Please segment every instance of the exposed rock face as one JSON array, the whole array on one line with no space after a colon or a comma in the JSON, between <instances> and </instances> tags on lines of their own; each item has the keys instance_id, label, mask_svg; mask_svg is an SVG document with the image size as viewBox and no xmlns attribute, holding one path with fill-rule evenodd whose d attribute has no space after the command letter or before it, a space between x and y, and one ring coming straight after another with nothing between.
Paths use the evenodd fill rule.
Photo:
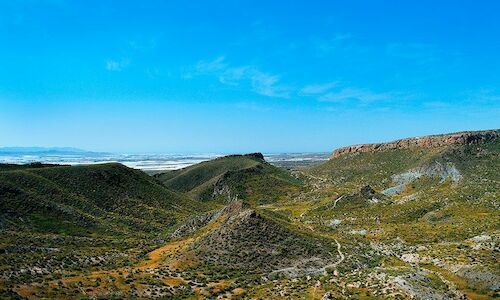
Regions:
<instances>
[{"instance_id":1,"label":"exposed rock face","mask_svg":"<svg viewBox=\"0 0 500 300\"><path fill-rule=\"evenodd\" d=\"M264 156L263 154L259 152L254 152L256 153L240 154L233 154L218 158L221 159L229 157L244 157L255 158L263 160L265 160Z\"/></svg>"},{"instance_id":2,"label":"exposed rock face","mask_svg":"<svg viewBox=\"0 0 500 300\"><path fill-rule=\"evenodd\" d=\"M376 193L370 185L365 185L367 186L363 186L360 190L360 194L365 197L368 198L374 196Z\"/></svg>"},{"instance_id":3,"label":"exposed rock face","mask_svg":"<svg viewBox=\"0 0 500 300\"><path fill-rule=\"evenodd\" d=\"M461 144L465 145L482 143L492 141L500 137L500 129L495 130L479 131L471 131L447 134L426 136L422 137L408 138L386 143L364 144L350 146L336 149L331 156L330 159L336 158L346 154L352 153L371 152L398 149L423 148L432 148L446 146L454 144Z\"/></svg>"},{"instance_id":4,"label":"exposed rock face","mask_svg":"<svg viewBox=\"0 0 500 300\"><path fill-rule=\"evenodd\" d=\"M256 158L264 160L264 157L262 153L258 152L254 153L246 154L244 156Z\"/></svg>"},{"instance_id":5,"label":"exposed rock face","mask_svg":"<svg viewBox=\"0 0 500 300\"><path fill-rule=\"evenodd\" d=\"M451 179L451 182L455 184L459 182L463 177L459 170L450 162L446 163L435 161L435 162L416 168L407 171L403 173L392 175L391 177L396 186L391 187L382 191L382 194L387 195L391 195L398 194L404 191L405 187L412 182L417 179L421 178L423 176L436 177L440 177L440 183L442 183L449 178Z\"/></svg>"}]
</instances>

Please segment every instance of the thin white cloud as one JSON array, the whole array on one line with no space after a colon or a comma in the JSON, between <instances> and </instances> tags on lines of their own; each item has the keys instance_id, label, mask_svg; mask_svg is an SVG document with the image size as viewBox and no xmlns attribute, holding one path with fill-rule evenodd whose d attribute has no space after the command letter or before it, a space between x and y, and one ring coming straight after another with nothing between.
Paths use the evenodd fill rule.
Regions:
<instances>
[{"instance_id":1,"label":"thin white cloud","mask_svg":"<svg viewBox=\"0 0 500 300\"><path fill-rule=\"evenodd\" d=\"M332 102L357 101L362 102L370 102L390 99L392 95L391 93L379 93L371 91L367 89L364 89L348 87L335 92L329 92L319 97L319 101Z\"/></svg>"},{"instance_id":2,"label":"thin white cloud","mask_svg":"<svg viewBox=\"0 0 500 300\"><path fill-rule=\"evenodd\" d=\"M349 86L339 81L333 81L321 83L317 83L305 85L301 88L291 85L287 85L282 82L280 75L262 71L255 66L250 65L234 66L227 62L224 56L220 56L212 60L199 61L192 70L183 74L183 78L190 79L194 76L206 75L215 76L221 84L250 90L260 95L276 98L289 98L293 96L298 96L313 97L320 101L327 102L338 102L355 101L363 103L378 101L393 100L394 98L403 99L408 99L409 95L401 93L391 92L375 92L368 89Z\"/></svg>"},{"instance_id":3,"label":"thin white cloud","mask_svg":"<svg viewBox=\"0 0 500 300\"><path fill-rule=\"evenodd\" d=\"M242 67L231 68L227 68L223 73L219 75L219 81L224 84L231 85L238 85L240 80L244 79L247 74L249 71L250 67L246 66L242 66Z\"/></svg>"},{"instance_id":4,"label":"thin white cloud","mask_svg":"<svg viewBox=\"0 0 500 300\"><path fill-rule=\"evenodd\" d=\"M206 73L217 72L223 70L227 68L227 64L223 61L225 61L225 57L224 56L220 56L215 59L210 61L199 61L196 66L195 69L198 73Z\"/></svg>"},{"instance_id":5,"label":"thin white cloud","mask_svg":"<svg viewBox=\"0 0 500 300\"><path fill-rule=\"evenodd\" d=\"M335 87L339 85L339 81L334 81L330 82L321 84L312 84L304 86L301 90L301 94L310 95L322 94Z\"/></svg>"},{"instance_id":6,"label":"thin white cloud","mask_svg":"<svg viewBox=\"0 0 500 300\"><path fill-rule=\"evenodd\" d=\"M264 72L254 66L247 65L245 66L232 66L228 63L226 61L224 56L220 56L213 60L198 62L195 67L195 75L212 75L217 76L219 82L225 85L236 86L248 86L249 89L258 94L269 97L285 98L289 98L292 89L280 83L281 79L279 75ZM187 79L192 78L193 74L188 72L182 76Z\"/></svg>"},{"instance_id":7,"label":"thin white cloud","mask_svg":"<svg viewBox=\"0 0 500 300\"><path fill-rule=\"evenodd\" d=\"M111 60L111 59L106 61L106 69L109 71L116 71L114 72L122 71L129 63L129 61L125 59L126 60Z\"/></svg>"},{"instance_id":8,"label":"thin white cloud","mask_svg":"<svg viewBox=\"0 0 500 300\"><path fill-rule=\"evenodd\" d=\"M257 70L253 70L250 75L250 79L253 90L257 93L266 96L272 97L289 98L289 88L286 87L279 84L280 78L279 76L261 72Z\"/></svg>"}]
</instances>

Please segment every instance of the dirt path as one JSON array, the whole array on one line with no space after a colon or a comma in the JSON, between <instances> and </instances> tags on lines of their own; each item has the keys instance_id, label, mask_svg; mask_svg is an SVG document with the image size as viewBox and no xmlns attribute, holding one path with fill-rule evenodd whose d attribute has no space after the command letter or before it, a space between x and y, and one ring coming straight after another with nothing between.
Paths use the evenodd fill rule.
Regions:
<instances>
[{"instance_id":1,"label":"dirt path","mask_svg":"<svg viewBox=\"0 0 500 300\"><path fill-rule=\"evenodd\" d=\"M345 195L343 195L339 197L334 201L333 208L335 208L337 204Z\"/></svg>"},{"instance_id":2,"label":"dirt path","mask_svg":"<svg viewBox=\"0 0 500 300\"><path fill-rule=\"evenodd\" d=\"M337 241L339 240L334 239L334 240L337 245L337 251L339 256L340 256L339 260L334 263L327 265L322 268L323 271L325 271L328 269L334 268L336 267L345 260L345 256L341 250L341 244Z\"/></svg>"},{"instance_id":3,"label":"dirt path","mask_svg":"<svg viewBox=\"0 0 500 300\"><path fill-rule=\"evenodd\" d=\"M337 245L337 250L340 257L340 258L334 265L336 266L343 262L345 259L345 257L341 250L341 245L335 238L335 241Z\"/></svg>"}]
</instances>

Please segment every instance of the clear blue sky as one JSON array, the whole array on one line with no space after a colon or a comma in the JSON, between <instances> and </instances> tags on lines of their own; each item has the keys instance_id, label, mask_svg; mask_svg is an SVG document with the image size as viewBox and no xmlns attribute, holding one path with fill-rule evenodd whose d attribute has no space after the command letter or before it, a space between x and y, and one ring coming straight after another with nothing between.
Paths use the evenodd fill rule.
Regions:
<instances>
[{"instance_id":1,"label":"clear blue sky","mask_svg":"<svg viewBox=\"0 0 500 300\"><path fill-rule=\"evenodd\" d=\"M234 152L329 151L341 145L389 140L402 137L465 130L499 128L500 122L500 1L147 1L19 1L0 1L0 146L70 146L99 151L138 152Z\"/></svg>"}]
</instances>

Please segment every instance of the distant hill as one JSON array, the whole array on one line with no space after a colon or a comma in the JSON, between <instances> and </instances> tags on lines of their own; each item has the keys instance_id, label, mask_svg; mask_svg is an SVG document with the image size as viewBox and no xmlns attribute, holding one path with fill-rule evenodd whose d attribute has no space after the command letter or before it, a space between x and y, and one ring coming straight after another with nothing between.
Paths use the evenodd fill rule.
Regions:
<instances>
[{"instance_id":1,"label":"distant hill","mask_svg":"<svg viewBox=\"0 0 500 300\"><path fill-rule=\"evenodd\" d=\"M231 155L204 162L183 169L162 173L154 176L167 187L178 192L186 193L199 200L218 200L222 202L228 202L234 200L241 199L256 203L265 203L277 201L289 193L299 190L300 185L300 181L292 177L289 173L270 164L265 161L263 155L259 153L242 155Z\"/></svg>"},{"instance_id":2,"label":"distant hill","mask_svg":"<svg viewBox=\"0 0 500 300\"><path fill-rule=\"evenodd\" d=\"M65 165L57 164L49 164L37 162L32 162L34 163L22 164L10 164L0 163L0 171L10 171L15 170L32 169L41 168L56 167L63 166Z\"/></svg>"},{"instance_id":3,"label":"distant hill","mask_svg":"<svg viewBox=\"0 0 500 300\"><path fill-rule=\"evenodd\" d=\"M0 147L0 155L78 155L103 154L96 152L88 151L76 148L68 147Z\"/></svg>"}]
</instances>

